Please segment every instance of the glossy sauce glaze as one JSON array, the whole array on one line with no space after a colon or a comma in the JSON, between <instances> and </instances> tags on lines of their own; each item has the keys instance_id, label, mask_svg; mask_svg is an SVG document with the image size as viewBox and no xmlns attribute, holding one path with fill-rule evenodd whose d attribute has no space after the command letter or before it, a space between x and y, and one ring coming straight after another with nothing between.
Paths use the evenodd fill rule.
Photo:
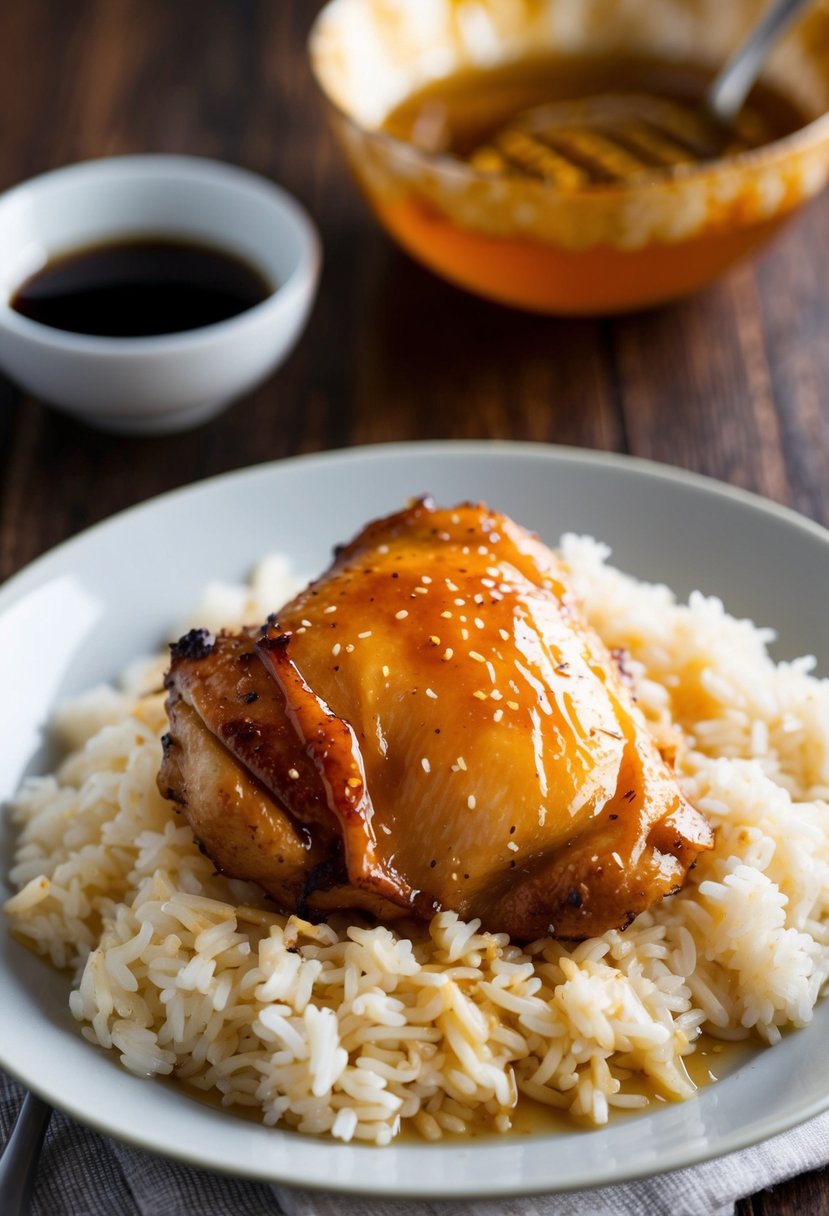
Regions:
<instances>
[{"instance_id":1,"label":"glossy sauce glaze","mask_svg":"<svg viewBox=\"0 0 829 1216\"><path fill-rule=\"evenodd\" d=\"M545 934L582 937L626 921L641 902L673 888L684 872L681 839L694 834L694 819L653 748L648 750L610 656L582 619L565 570L547 547L503 516L472 505L444 511L421 504L366 529L338 558L335 577L313 585L280 615L279 626L294 632L289 648L310 685L321 692L335 713L356 728L373 808L374 857L388 873L405 876L415 904L448 908L524 939ZM662 842L657 824L664 815L671 825ZM663 843L657 854L644 847L644 837Z\"/></svg>"},{"instance_id":2,"label":"glossy sauce glaze","mask_svg":"<svg viewBox=\"0 0 829 1216\"><path fill-rule=\"evenodd\" d=\"M225 873L259 882L284 910L323 913L338 908L363 908L386 920L410 913L426 920L443 908L524 941L549 935L580 939L626 925L638 912L679 887L699 851L711 847L711 828L685 800L633 703L618 664L582 618L565 569L548 547L506 517L477 504L442 511L425 500L369 525L338 553L331 568L260 629L214 638L191 633L175 647L168 681L170 725L159 788L182 806L202 846Z\"/></svg>"}]
</instances>

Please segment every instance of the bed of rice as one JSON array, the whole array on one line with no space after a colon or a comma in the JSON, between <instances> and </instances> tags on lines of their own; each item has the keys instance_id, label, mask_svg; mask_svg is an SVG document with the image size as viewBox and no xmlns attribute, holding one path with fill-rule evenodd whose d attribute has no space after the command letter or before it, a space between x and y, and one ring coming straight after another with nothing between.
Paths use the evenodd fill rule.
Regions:
<instances>
[{"instance_id":1,"label":"bed of rice","mask_svg":"<svg viewBox=\"0 0 829 1216\"><path fill-rule=\"evenodd\" d=\"M132 667L119 690L99 688L59 711L55 726L69 753L56 774L28 781L12 810L20 832L8 912L15 934L76 976L69 1002L86 1038L118 1053L125 1068L139 1075L171 1074L227 1103L255 1108L266 1123L386 1145L405 1124L429 1140L471 1128L509 1131L518 1093L600 1125L614 1108L643 1107L652 1095L681 1099L694 1091L683 1063L702 1029L726 1040L755 1035L773 1045L784 1028L808 1024L829 974L829 684L810 675L810 660L774 666L765 649L771 634L728 616L718 601L697 596L680 606L666 588L637 583L609 566L601 544L571 535L561 542L593 622L609 646L626 646L634 660L640 704L659 733L676 723L683 733L677 764L686 793L716 827L716 849L704 855L682 891L627 928L572 947L549 939L521 948L447 912L409 933L347 920L318 925L273 914L255 888L216 876L183 820L155 789L165 714L157 689L163 658ZM270 558L247 589L213 586L195 619L214 628L259 619L296 589L284 563Z\"/></svg>"}]
</instances>

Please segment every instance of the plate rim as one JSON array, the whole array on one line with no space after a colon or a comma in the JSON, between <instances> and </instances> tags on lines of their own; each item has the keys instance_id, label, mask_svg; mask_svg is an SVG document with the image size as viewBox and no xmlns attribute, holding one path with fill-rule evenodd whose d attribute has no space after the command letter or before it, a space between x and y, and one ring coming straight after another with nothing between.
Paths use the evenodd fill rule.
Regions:
<instances>
[{"instance_id":1,"label":"plate rim","mask_svg":"<svg viewBox=\"0 0 829 1216\"><path fill-rule=\"evenodd\" d=\"M790 506L768 498L759 493L721 480L711 475L643 457L608 451L531 441L451 439L384 442L334 448L321 452L301 453L213 474L160 493L110 514L43 551L0 583L0 611L6 608L8 595L16 598L20 587L26 590L30 581L36 586L40 565L84 542L92 535L97 535L117 526L126 517L134 517L181 497L197 496L222 483L265 477L288 465L311 468L318 465L419 454L484 456L499 452L579 465L612 467L621 472L627 470L657 481L683 484L692 489L724 498L783 521L808 532L820 541L829 542L829 528Z\"/></svg>"}]
</instances>

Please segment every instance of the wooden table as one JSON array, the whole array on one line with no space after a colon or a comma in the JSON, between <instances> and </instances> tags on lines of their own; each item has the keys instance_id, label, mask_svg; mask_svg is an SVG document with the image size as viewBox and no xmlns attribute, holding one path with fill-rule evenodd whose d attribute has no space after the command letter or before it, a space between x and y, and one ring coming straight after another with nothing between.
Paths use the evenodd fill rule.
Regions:
<instances>
[{"instance_id":1,"label":"wooden table","mask_svg":"<svg viewBox=\"0 0 829 1216\"><path fill-rule=\"evenodd\" d=\"M829 193L791 226L768 254L735 270L720 285L677 307L617 320L554 321L502 310L448 287L403 257L374 226L345 173L308 70L303 43L318 3L299 0L8 0L0 6L0 189L52 167L94 156L145 151L195 153L239 163L281 182L307 204L323 235L326 261L318 302L301 345L270 383L208 426L180 436L139 440L106 437L50 411L0 380L0 580L86 525L160 492L243 465L315 450L391 440L478 437L525 439L627 452L703 472L788 504L827 525L829 516ZM829 1213L828 1170L807 1176L741 1203L739 1214Z\"/></svg>"}]
</instances>

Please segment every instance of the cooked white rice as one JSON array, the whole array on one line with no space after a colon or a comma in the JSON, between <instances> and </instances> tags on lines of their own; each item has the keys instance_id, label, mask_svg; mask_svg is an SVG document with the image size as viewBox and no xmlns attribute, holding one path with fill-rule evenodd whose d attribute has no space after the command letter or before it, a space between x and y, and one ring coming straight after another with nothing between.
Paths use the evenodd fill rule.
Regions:
<instances>
[{"instance_id":1,"label":"cooked white rice","mask_svg":"<svg viewBox=\"0 0 829 1216\"><path fill-rule=\"evenodd\" d=\"M322 926L273 914L256 888L220 878L194 844L190 829L155 787L166 720L158 685L164 658L131 668L120 690L98 689L60 710L55 726L70 752L56 775L28 781L12 810L21 833L12 878L20 891L5 904L16 935L76 976L69 1004L87 1039L116 1051L126 1068L139 1075L167 1074L301 1131L387 1144L405 1123L428 1140L481 1127L509 1131L519 1093L594 1124L604 1124L613 1108L640 1108L654 1095L682 1099L694 1091L683 1063L702 1030L726 1040L754 1036L773 1044L785 1028L808 1024L829 975L829 684L811 676L809 659L775 666L766 653L770 633L727 616L720 602L697 595L682 607L665 587L643 585L606 566L607 550L589 539L567 536L562 543L592 621L610 646L625 646L633 656L642 707L659 735L681 728L678 767L686 793L716 827L716 848L702 857L681 892L629 926L571 948L549 939L521 948L447 912L408 932L341 918ZM283 562L262 565L250 589L214 587L195 619L212 627L258 620L297 589Z\"/></svg>"}]
</instances>

